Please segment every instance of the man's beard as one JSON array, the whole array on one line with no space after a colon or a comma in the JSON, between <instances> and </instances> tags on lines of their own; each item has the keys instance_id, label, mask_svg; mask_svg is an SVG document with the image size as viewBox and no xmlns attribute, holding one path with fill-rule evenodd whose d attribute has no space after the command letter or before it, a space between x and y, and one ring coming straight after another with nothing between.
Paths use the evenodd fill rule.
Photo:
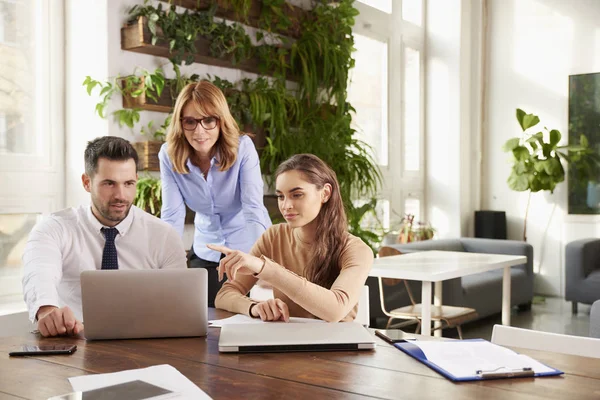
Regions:
<instances>
[{"instance_id":1,"label":"man's beard","mask_svg":"<svg viewBox=\"0 0 600 400\"><path fill-rule=\"evenodd\" d=\"M126 218L130 210L132 204L130 203L119 201L113 201L109 203L105 206L98 201L94 198L91 199L95 207L103 218L110 221L115 222L120 222ZM111 211L110 208L111 205L119 205L123 204L127 205L125 212L121 214L120 212L116 211Z\"/></svg>"}]
</instances>

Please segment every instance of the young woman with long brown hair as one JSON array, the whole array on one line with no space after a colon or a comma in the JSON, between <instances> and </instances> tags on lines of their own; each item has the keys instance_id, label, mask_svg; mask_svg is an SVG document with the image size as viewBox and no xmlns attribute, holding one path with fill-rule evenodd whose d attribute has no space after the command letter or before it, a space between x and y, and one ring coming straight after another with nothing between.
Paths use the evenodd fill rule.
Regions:
<instances>
[{"instance_id":1,"label":"young woman with long brown hair","mask_svg":"<svg viewBox=\"0 0 600 400\"><path fill-rule=\"evenodd\" d=\"M217 245L207 246L226 255L220 262L219 277L226 275L228 279L216 296L215 307L269 321L278 320L288 321L290 316L316 318L328 321L351 321L356 317L358 300L373 262L373 254L370 248L360 239L350 234L337 179L334 171L316 156L309 154L294 155L281 164L276 172L276 190L279 208L287 223L271 226L258 240L249 254ZM246 296L259 278L273 287L274 299L258 302Z\"/></svg>"},{"instance_id":2,"label":"young woman with long brown hair","mask_svg":"<svg viewBox=\"0 0 600 400\"><path fill-rule=\"evenodd\" d=\"M249 251L254 243L271 224L267 211L263 203L263 181L261 175L258 155L252 140L240 130L230 111L225 97L221 90L208 81L187 84L178 96L166 140L159 153L162 188L162 201L161 218L183 234L186 205L196 213L193 245L190 254L189 268L207 268L208 276L208 306L214 306L214 299L221 286L217 272L218 263L223 255L206 247L207 243L219 243L234 249Z\"/></svg>"}]
</instances>

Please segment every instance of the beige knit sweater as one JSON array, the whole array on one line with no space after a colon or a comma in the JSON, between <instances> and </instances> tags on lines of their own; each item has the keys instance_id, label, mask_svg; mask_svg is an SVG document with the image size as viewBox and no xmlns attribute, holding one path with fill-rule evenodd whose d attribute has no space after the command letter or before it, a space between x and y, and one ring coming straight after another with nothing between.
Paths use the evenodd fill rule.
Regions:
<instances>
[{"instance_id":1,"label":"beige knit sweater","mask_svg":"<svg viewBox=\"0 0 600 400\"><path fill-rule=\"evenodd\" d=\"M350 234L341 254L340 273L329 290L306 280L304 271L312 255L311 244L300 241L297 231L284 223L272 226L259 238L250 252L254 256L263 257L266 261L261 273L255 276L239 274L235 281L226 281L216 297L215 306L228 311L248 315L250 305L257 302L246 296L259 278L272 286L274 297L282 300L288 305L290 316L298 317L317 318L330 322L343 321L352 321L356 316L358 300L373 263L373 254L370 248L360 239Z\"/></svg>"}]
</instances>

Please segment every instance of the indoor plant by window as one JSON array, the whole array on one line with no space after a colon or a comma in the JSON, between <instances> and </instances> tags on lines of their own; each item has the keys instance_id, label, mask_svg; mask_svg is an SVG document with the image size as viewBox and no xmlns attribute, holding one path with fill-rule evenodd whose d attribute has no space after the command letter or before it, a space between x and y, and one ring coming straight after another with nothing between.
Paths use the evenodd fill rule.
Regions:
<instances>
[{"instance_id":1,"label":"indoor plant by window","mask_svg":"<svg viewBox=\"0 0 600 400\"><path fill-rule=\"evenodd\" d=\"M527 113L520 109L516 109L516 117L523 132L521 136L509 139L503 146L503 150L512 154L512 166L511 173L507 180L508 186L515 191L528 191L529 195L524 218L523 241L527 241L526 228L528 211L532 192L545 191L553 192L557 184L564 181L565 173L563 162L577 164L594 157L592 150L588 146L587 138L581 134L579 145L558 146L562 136L558 130L539 126L541 121L538 116Z\"/></svg>"},{"instance_id":2,"label":"indoor plant by window","mask_svg":"<svg viewBox=\"0 0 600 400\"><path fill-rule=\"evenodd\" d=\"M398 235L397 242L403 244L416 241L419 241L432 239L435 233L435 229L429 223L421 222L422 221L416 222L414 220L415 216L411 214L407 214L402 220L401 228Z\"/></svg>"}]
</instances>

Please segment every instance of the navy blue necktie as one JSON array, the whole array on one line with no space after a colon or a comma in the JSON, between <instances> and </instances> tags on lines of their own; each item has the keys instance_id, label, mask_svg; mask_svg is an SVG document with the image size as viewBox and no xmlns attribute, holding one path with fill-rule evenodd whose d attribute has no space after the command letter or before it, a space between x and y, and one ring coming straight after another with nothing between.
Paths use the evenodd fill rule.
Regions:
<instances>
[{"instance_id":1,"label":"navy blue necktie","mask_svg":"<svg viewBox=\"0 0 600 400\"><path fill-rule=\"evenodd\" d=\"M115 238L119 232L116 228L101 228L106 240L104 248L103 253L101 268L102 270L109 269L118 269L118 263L117 252L115 244Z\"/></svg>"}]
</instances>

